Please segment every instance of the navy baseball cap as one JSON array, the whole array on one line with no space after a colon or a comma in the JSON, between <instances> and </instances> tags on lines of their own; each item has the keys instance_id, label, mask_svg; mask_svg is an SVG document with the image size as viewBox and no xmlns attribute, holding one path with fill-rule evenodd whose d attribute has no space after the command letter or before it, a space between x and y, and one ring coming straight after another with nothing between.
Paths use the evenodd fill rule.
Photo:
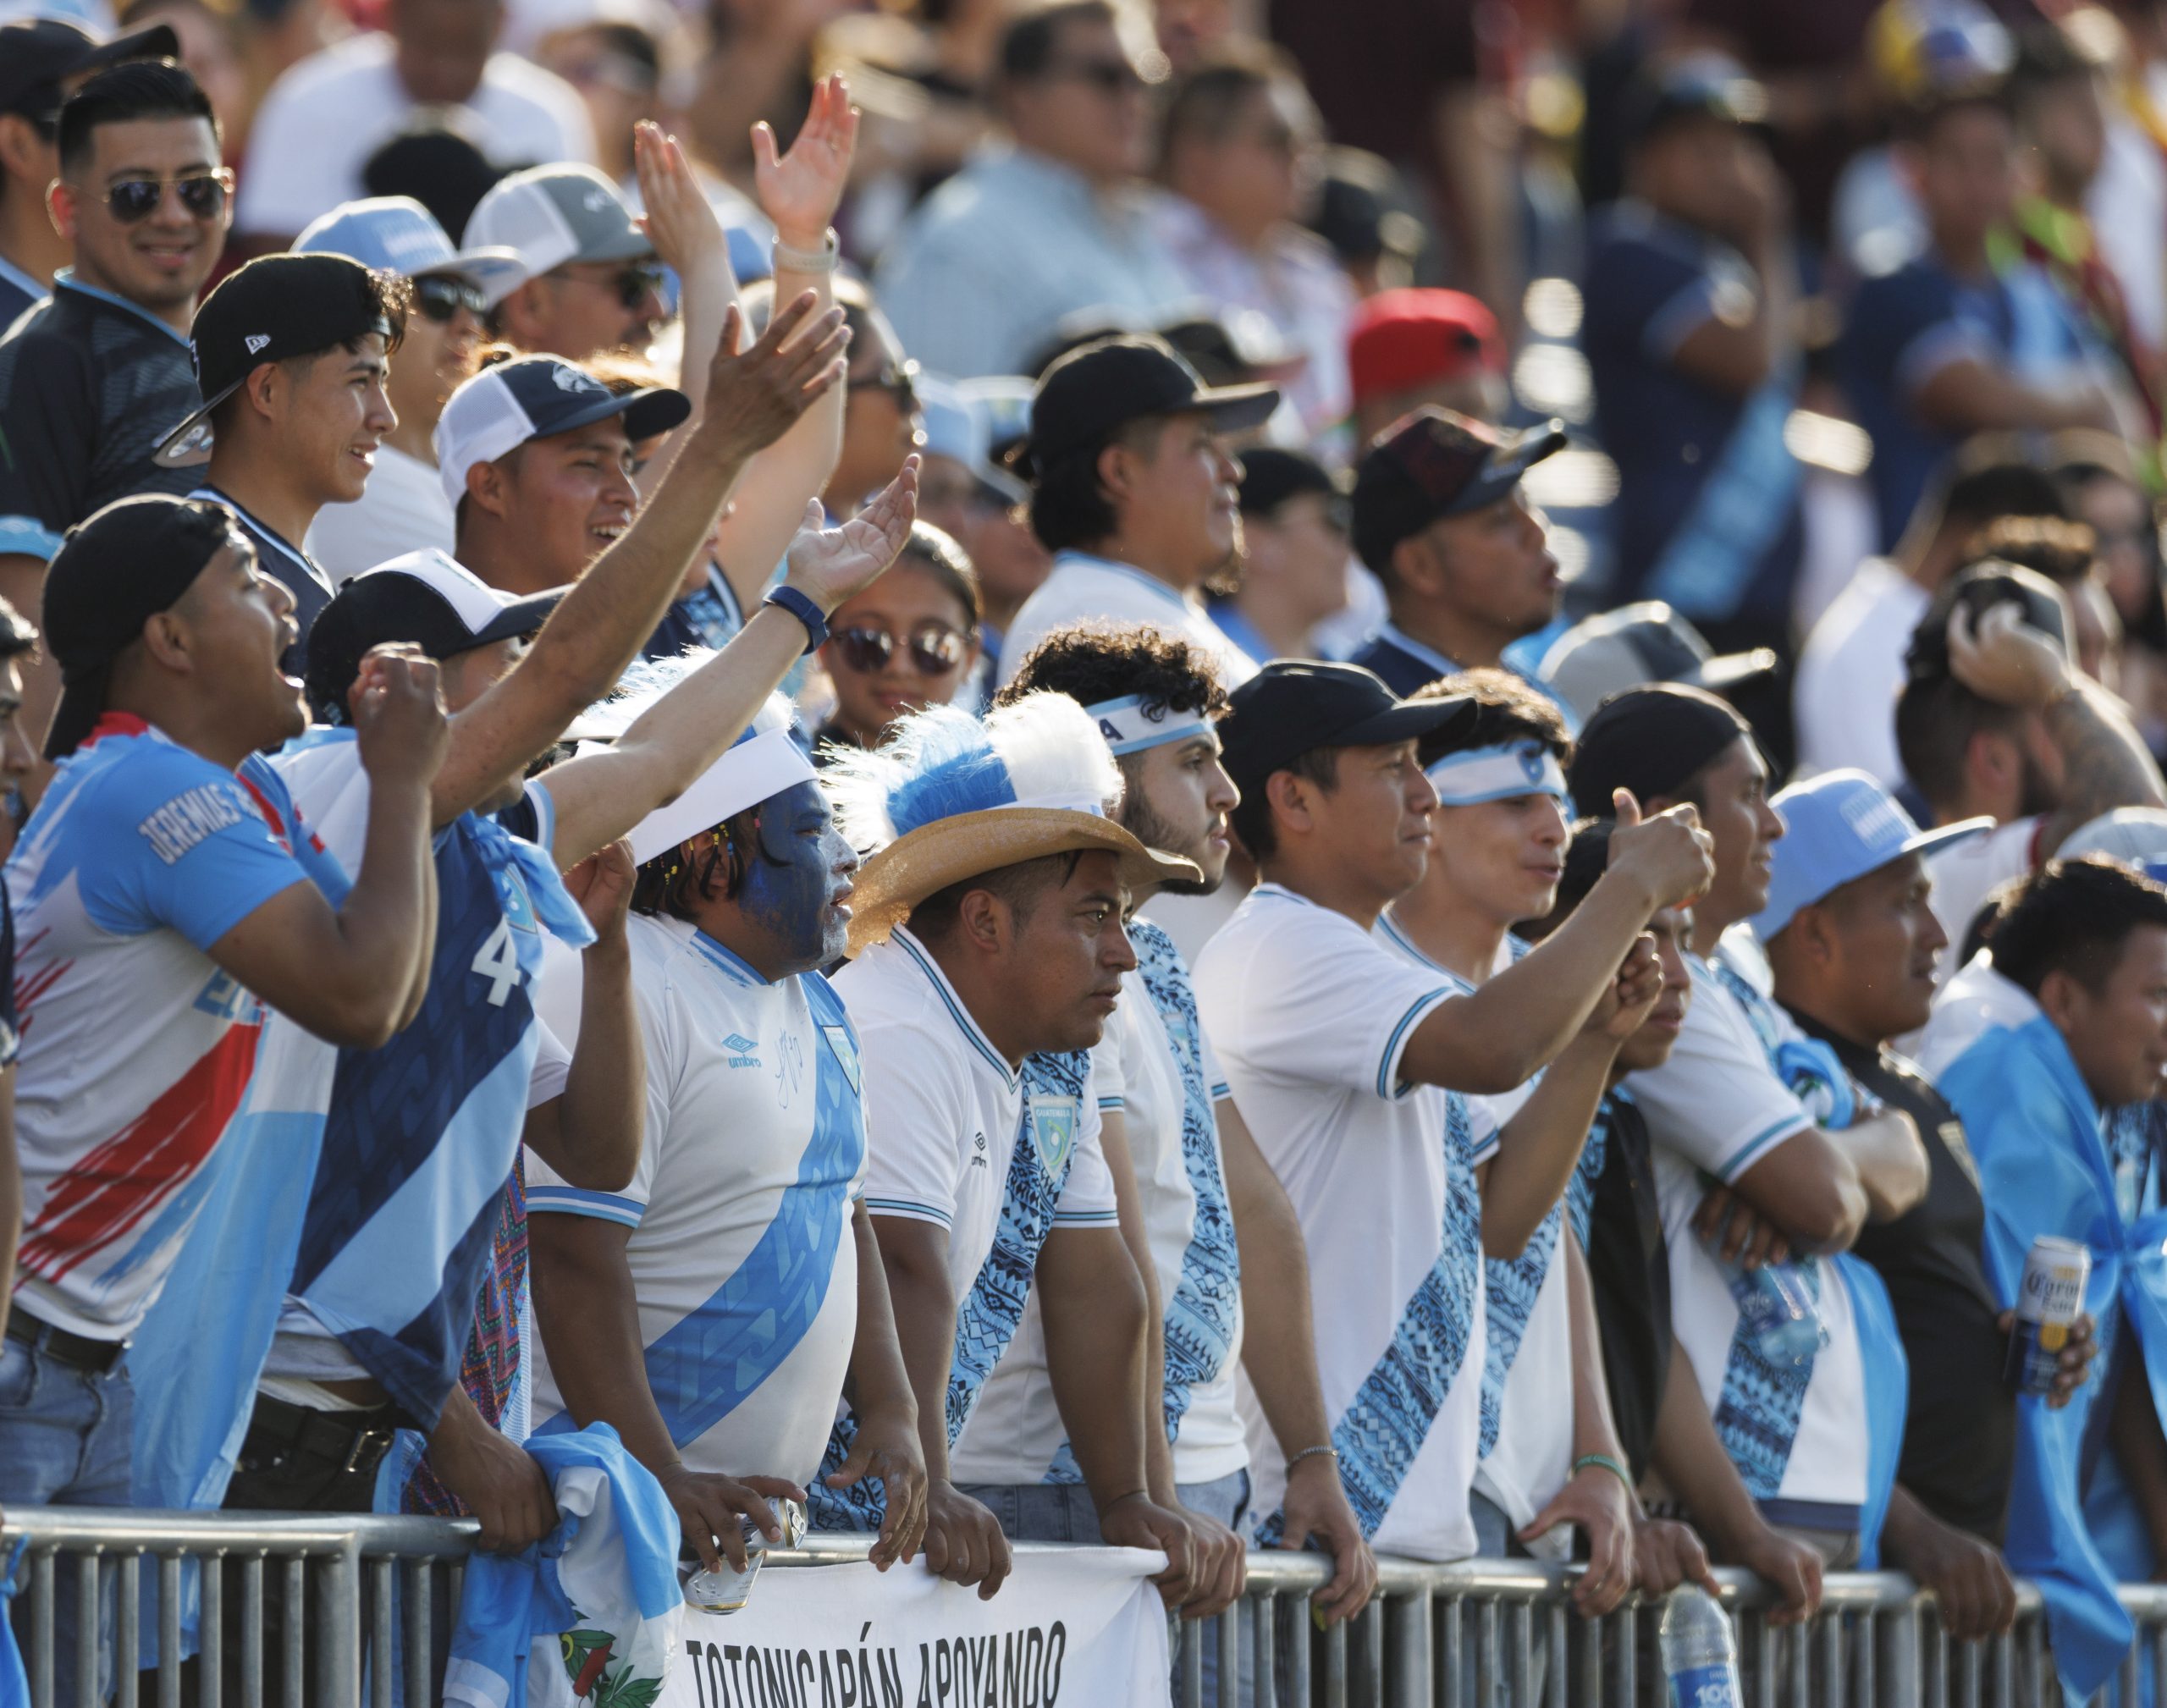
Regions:
<instances>
[{"instance_id":1,"label":"navy baseball cap","mask_svg":"<svg viewBox=\"0 0 2167 1708\"><path fill-rule=\"evenodd\" d=\"M1503 434L1478 421L1433 405L1414 410L1379 434L1359 462L1353 496L1354 540L1357 554L1374 573L1387 574L1393 547L1440 519L1484 508L1508 496L1529 467L1565 448L1568 441L1563 421L1554 419L1514 434Z\"/></svg>"},{"instance_id":2,"label":"navy baseball cap","mask_svg":"<svg viewBox=\"0 0 2167 1708\"><path fill-rule=\"evenodd\" d=\"M1767 906L1750 923L1763 944L1784 928L1800 909L1820 901L1840 887L1910 854L1927 854L1992 829L1992 818L1978 818L1922 832L1899 802L1877 780L1861 770L1839 769L1778 791L1770 802L1786 824L1785 835L1773 846L1771 879Z\"/></svg>"},{"instance_id":3,"label":"navy baseball cap","mask_svg":"<svg viewBox=\"0 0 2167 1708\"><path fill-rule=\"evenodd\" d=\"M0 113L21 114L49 129L64 101L64 80L134 60L178 58L180 48L173 27L160 24L102 42L76 22L41 16L0 24Z\"/></svg>"},{"instance_id":4,"label":"navy baseball cap","mask_svg":"<svg viewBox=\"0 0 2167 1708\"><path fill-rule=\"evenodd\" d=\"M1217 726L1222 744L1221 764L1244 794L1262 787L1271 774L1293 765L1302 755L1319 748L1389 745L1442 731L1475 715L1476 702L1464 697L1398 700L1379 676L1359 666L1314 660L1283 659L1270 663L1230 695L1228 713Z\"/></svg>"},{"instance_id":5,"label":"navy baseball cap","mask_svg":"<svg viewBox=\"0 0 2167 1708\"><path fill-rule=\"evenodd\" d=\"M466 493L467 471L477 464L494 461L527 441L575 430L614 416L622 416L628 437L637 441L672 430L689 417L692 404L682 392L668 388L640 388L618 394L583 368L551 355L521 356L489 366L464 382L449 399L433 435L443 488L455 509Z\"/></svg>"},{"instance_id":6,"label":"navy baseball cap","mask_svg":"<svg viewBox=\"0 0 2167 1708\"><path fill-rule=\"evenodd\" d=\"M1276 408L1280 394L1276 387L1260 383L1208 388L1194 367L1163 339L1152 334L1106 337L1061 356L1040 377L1032 404L1028 440L1012 460L1018 472L1032 477L1067 455L1097 450L1117 428L1143 418L1194 411L1208 415L1215 431L1232 433L1260 426Z\"/></svg>"}]
</instances>

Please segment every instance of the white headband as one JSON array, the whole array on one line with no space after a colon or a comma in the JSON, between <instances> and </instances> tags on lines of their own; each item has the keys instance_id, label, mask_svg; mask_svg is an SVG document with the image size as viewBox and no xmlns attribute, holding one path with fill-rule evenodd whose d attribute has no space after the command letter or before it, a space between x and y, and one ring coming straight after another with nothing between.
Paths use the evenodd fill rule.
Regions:
<instances>
[{"instance_id":1,"label":"white headband","mask_svg":"<svg viewBox=\"0 0 2167 1708\"><path fill-rule=\"evenodd\" d=\"M1131 696L1086 707L1112 753L1117 757L1210 732L1211 724L1199 714L1177 712L1161 702L1147 707L1142 696Z\"/></svg>"},{"instance_id":2,"label":"white headband","mask_svg":"<svg viewBox=\"0 0 2167 1708\"><path fill-rule=\"evenodd\" d=\"M1425 774L1437 793L1441 806L1464 806L1543 793L1564 802L1569 798L1563 774L1555 754L1538 741L1525 741L1517 743L1458 751L1444 756L1428 768Z\"/></svg>"},{"instance_id":3,"label":"white headband","mask_svg":"<svg viewBox=\"0 0 2167 1708\"><path fill-rule=\"evenodd\" d=\"M640 864L703 832L714 829L735 814L800 783L815 780L818 774L787 727L768 730L740 740L673 802L650 813L630 834L634 862Z\"/></svg>"}]
</instances>

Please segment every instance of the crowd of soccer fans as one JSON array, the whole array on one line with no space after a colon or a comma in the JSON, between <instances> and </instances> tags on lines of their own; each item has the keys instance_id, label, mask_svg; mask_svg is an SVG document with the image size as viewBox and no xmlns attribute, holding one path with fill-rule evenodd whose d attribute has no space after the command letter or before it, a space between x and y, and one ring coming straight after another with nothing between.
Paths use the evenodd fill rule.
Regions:
<instances>
[{"instance_id":1,"label":"crowd of soccer fans","mask_svg":"<svg viewBox=\"0 0 2167 1708\"><path fill-rule=\"evenodd\" d=\"M1578 1560L1581 1613L1746 1567L1800 1620L1833 1569L1909 1572L1959 1640L2009 1630L2021 1577L2046 1586L2053 1659L2072 1701L2116 1671L2132 1638L2113 1586L2167 1569L2167 6L2159 0L1718 0L1507 8L1371 0L960 0L881 7L707 0L5 0L0 25L0 940L9 964L0 1162L0 1504L463 1514L515 1553L558 1522L532 1441L606 1423L679 1515L686 1563L735 1564L790 1519L875 1534L874 1562L998 1592L1022 1540L1154 1549L1167 1607L1203 1619L1236 1604L1251 1549L1328 1555L1321 1619L1360 1612L1383 1556ZM2090 1277L2044 1326L2020 1294L2037 1239L2082 1247ZM55 1676L73 1694L90 1622L61 1584Z\"/></svg>"}]
</instances>

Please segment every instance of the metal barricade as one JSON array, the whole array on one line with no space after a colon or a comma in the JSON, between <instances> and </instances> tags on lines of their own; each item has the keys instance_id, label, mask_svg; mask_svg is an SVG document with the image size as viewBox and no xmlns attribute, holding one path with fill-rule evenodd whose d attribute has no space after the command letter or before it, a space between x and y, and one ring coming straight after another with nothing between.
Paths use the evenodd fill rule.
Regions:
<instances>
[{"instance_id":1,"label":"metal barricade","mask_svg":"<svg viewBox=\"0 0 2167 1708\"><path fill-rule=\"evenodd\" d=\"M270 1701L319 1708L379 1708L434 1704L475 1524L415 1518L20 1508L0 1521L0 1560L26 1536L16 1609L36 1708L73 1708L54 1695L57 1612L64 1584L84 1600L111 1596L110 1698L124 1708L258 1708ZM1309 1601L1331 1574L1322 1556L1273 1551L1249 1555L1248 1590L1234 1614L1180 1625L1173 1697L1186 1708L1656 1708L1665 1700L1656 1647L1659 1606L1630 1603L1598 1621L1582 1620L1569 1606L1576 1568L1478 1560L1440 1566L1381 1559L1378 1598L1354 1623L1318 1628ZM2021 1584L2016 1629L1986 1643L1951 1643L1929 1597L1898 1574L1829 1574L1821 1612L1810 1623L1784 1628L1770 1620L1767 1588L1746 1573L1718 1572L1738 1639L1748 1708L2048 1708L2059 1702L2037 1590ZM2141 1708L2151 1679L2167 1679L2167 1586L2124 1586L2139 1637L2104 1700L2114 1708ZM769 1551L770 1569L863 1560L870 1538L818 1534L797 1549ZM98 1626L80 1623L73 1645L80 1704L94 1703L101 1654ZM200 1656L180 1660L185 1623L196 1615ZM1207 1645L1216 1661L1216 1692L1204 1692ZM240 1653L224 1653L228 1628L239 1633Z\"/></svg>"}]
</instances>

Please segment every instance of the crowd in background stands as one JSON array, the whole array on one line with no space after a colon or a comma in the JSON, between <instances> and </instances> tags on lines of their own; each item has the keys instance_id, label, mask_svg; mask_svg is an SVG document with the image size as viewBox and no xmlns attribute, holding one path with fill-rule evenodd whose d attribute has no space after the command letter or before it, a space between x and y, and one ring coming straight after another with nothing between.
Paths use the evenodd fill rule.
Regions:
<instances>
[{"instance_id":1,"label":"crowd in background stands","mask_svg":"<svg viewBox=\"0 0 2167 1708\"><path fill-rule=\"evenodd\" d=\"M990 1596L1024 1539L1158 1549L1167 1606L1200 1618L1234 1603L1252 1547L1325 1551L1324 1617L1359 1612L1386 1555L1579 1557L1582 1612L1747 1566L1795 1621L1818 1606L1823 1570L1887 1564L1928 1586L1952 1636L2006 1631L2032 1576L2069 1700L2113 1676L2132 1636L2112 1589L2166 1562L2167 626L2159 510L2167 467L2167 6L2156 0L3 0L0 61L0 709L10 1142L0 1146L0 1502L466 1513L513 1554L557 1523L538 1443L661 1483L693 1562L738 1562L790 1503ZM2036 1237L2087 1247L2091 1283L2027 1371L2013 1309ZM60 1593L63 1698L90 1620Z\"/></svg>"}]
</instances>

